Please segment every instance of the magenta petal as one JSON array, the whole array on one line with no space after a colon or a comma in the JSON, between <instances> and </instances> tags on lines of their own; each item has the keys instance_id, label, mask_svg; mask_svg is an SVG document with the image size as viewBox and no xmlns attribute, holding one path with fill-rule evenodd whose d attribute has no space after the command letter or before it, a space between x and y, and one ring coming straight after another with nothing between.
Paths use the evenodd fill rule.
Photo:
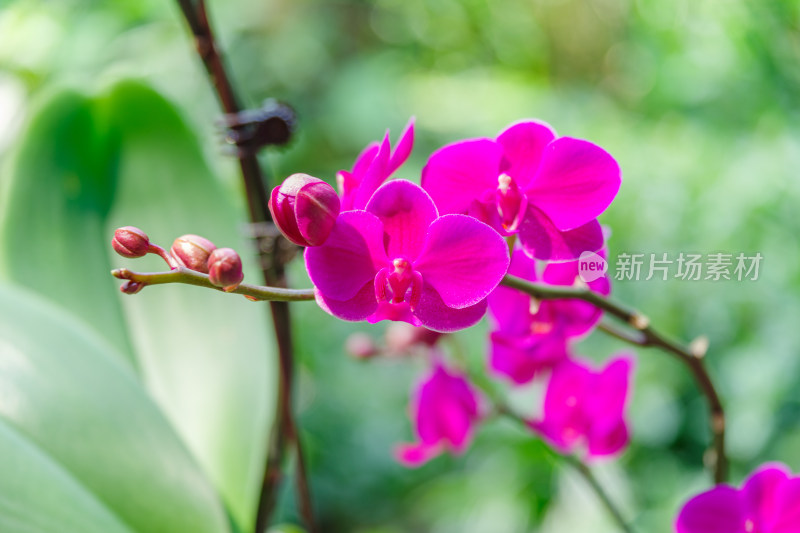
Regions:
<instances>
[{"instance_id":1,"label":"magenta petal","mask_svg":"<svg viewBox=\"0 0 800 533\"><path fill-rule=\"evenodd\" d=\"M606 457L620 452L629 443L629 432L626 423L621 418L611 423L594 423L591 428L588 435L588 453L589 457Z\"/></svg>"},{"instance_id":2,"label":"magenta petal","mask_svg":"<svg viewBox=\"0 0 800 533\"><path fill-rule=\"evenodd\" d=\"M464 377L455 373L450 373L438 362L433 372L421 385L418 391L416 403L417 419L416 429L422 443L430 446L444 442L455 451L463 451L468 442L474 421L478 418L478 406L477 397Z\"/></svg>"},{"instance_id":3,"label":"magenta petal","mask_svg":"<svg viewBox=\"0 0 800 533\"><path fill-rule=\"evenodd\" d=\"M389 175L388 170L391 149L387 132L383 140L375 157L366 170L361 181L354 192L352 209L364 209L373 194Z\"/></svg>"},{"instance_id":4,"label":"magenta petal","mask_svg":"<svg viewBox=\"0 0 800 533\"><path fill-rule=\"evenodd\" d=\"M372 213L380 219L384 226L385 236L384 244L389 258L402 257L414 262L422 249L427 234L428 228L438 215L435 205L429 195L419 186L411 182L403 180L394 180L383 185L374 193L365 210Z\"/></svg>"},{"instance_id":5,"label":"magenta petal","mask_svg":"<svg viewBox=\"0 0 800 533\"><path fill-rule=\"evenodd\" d=\"M412 444L401 444L396 447L395 452L395 456L398 461L405 466L411 468L415 468L424 464L441 452L441 446L430 446L420 443Z\"/></svg>"},{"instance_id":6,"label":"magenta petal","mask_svg":"<svg viewBox=\"0 0 800 533\"><path fill-rule=\"evenodd\" d=\"M756 517L756 525L760 529L764 529L778 518L778 503L777 498L779 490L787 481L789 477L789 470L783 465L773 463L762 466L758 471L751 475L741 490L742 496L748 516Z\"/></svg>"},{"instance_id":7,"label":"magenta petal","mask_svg":"<svg viewBox=\"0 0 800 533\"><path fill-rule=\"evenodd\" d=\"M744 525L745 519L742 512L742 501L739 491L729 486L719 485L713 489L694 497L685 504L676 521L676 533L746 533Z\"/></svg>"},{"instance_id":8,"label":"magenta petal","mask_svg":"<svg viewBox=\"0 0 800 533\"><path fill-rule=\"evenodd\" d=\"M541 371L550 368L567 357L567 349L563 338L558 335L528 335L523 337L510 335L495 331L491 333L490 366L496 373L509 377L514 384L524 384L530 381Z\"/></svg>"},{"instance_id":9,"label":"magenta petal","mask_svg":"<svg viewBox=\"0 0 800 533\"><path fill-rule=\"evenodd\" d=\"M543 155L538 173L526 189L530 202L546 214L557 228L563 231L573 229L585 224L596 218L609 206L618 192L621 182L620 168L612 156L595 144L585 141L566 137L562 137L549 144Z\"/></svg>"},{"instance_id":10,"label":"magenta petal","mask_svg":"<svg viewBox=\"0 0 800 533\"><path fill-rule=\"evenodd\" d=\"M374 313L367 318L367 321L374 324L383 320L402 321L417 327L421 326L421 322L413 313L408 302L395 303L391 303L387 301L380 301Z\"/></svg>"},{"instance_id":11,"label":"magenta petal","mask_svg":"<svg viewBox=\"0 0 800 533\"><path fill-rule=\"evenodd\" d=\"M800 476L785 482L781 487L776 499L776 516L775 521L769 531L771 533L800 533Z\"/></svg>"},{"instance_id":12,"label":"magenta petal","mask_svg":"<svg viewBox=\"0 0 800 533\"><path fill-rule=\"evenodd\" d=\"M508 334L527 335L531 333L531 317L530 310L532 301L530 295L504 286L498 286L487 298L491 317L496 329Z\"/></svg>"},{"instance_id":13,"label":"magenta petal","mask_svg":"<svg viewBox=\"0 0 800 533\"><path fill-rule=\"evenodd\" d=\"M527 121L512 125L500 134L496 141L503 147L504 154L511 166L505 172L514 179L521 188L525 188L532 180L538 170L545 148L555 137L555 132L545 123L533 121Z\"/></svg>"},{"instance_id":14,"label":"magenta petal","mask_svg":"<svg viewBox=\"0 0 800 533\"><path fill-rule=\"evenodd\" d=\"M491 139L477 139L464 141L445 146L432 154L422 172L422 186L431 195L441 214L458 213L466 213L474 199L480 198L485 191L489 190L493 191L497 188L503 149Z\"/></svg>"},{"instance_id":15,"label":"magenta petal","mask_svg":"<svg viewBox=\"0 0 800 533\"><path fill-rule=\"evenodd\" d=\"M527 335L531 333L531 307L532 301L530 296L520 291L499 285L488 297L490 315L497 329L509 334ZM536 262L519 249L515 249L511 258L508 274L530 281L537 281Z\"/></svg>"},{"instance_id":16,"label":"magenta petal","mask_svg":"<svg viewBox=\"0 0 800 533\"><path fill-rule=\"evenodd\" d=\"M575 229L564 232L559 231L547 217L544 213L529 205L524 219L519 230L520 243L527 254L537 259L548 261L568 261L576 259L585 251L595 252L603 247L604 240L600 224L595 219Z\"/></svg>"},{"instance_id":17,"label":"magenta petal","mask_svg":"<svg viewBox=\"0 0 800 533\"><path fill-rule=\"evenodd\" d=\"M367 170L374 160L380 149L380 144L376 142L372 142L366 146L364 150L358 155L353 165L352 174L357 178L359 183L363 178Z\"/></svg>"},{"instance_id":18,"label":"magenta petal","mask_svg":"<svg viewBox=\"0 0 800 533\"><path fill-rule=\"evenodd\" d=\"M413 148L414 140L414 118L412 117L407 124L399 139L395 149L390 159L389 163L387 176L389 176L395 172L408 158Z\"/></svg>"},{"instance_id":19,"label":"magenta petal","mask_svg":"<svg viewBox=\"0 0 800 533\"><path fill-rule=\"evenodd\" d=\"M447 306L455 308L462 308L471 306L486 298L495 288L507 271L509 264L509 253L504 239L486 224L466 215L444 215L430 225L424 247L413 267L423 276L425 284L432 286Z\"/></svg>"},{"instance_id":20,"label":"magenta petal","mask_svg":"<svg viewBox=\"0 0 800 533\"><path fill-rule=\"evenodd\" d=\"M362 321L374 314L378 306L375 296L373 283L370 281L359 290L353 298L343 301L334 300L327 297L318 290L315 291L315 298L319 306L325 311L338 318L349 321Z\"/></svg>"},{"instance_id":21,"label":"magenta petal","mask_svg":"<svg viewBox=\"0 0 800 533\"><path fill-rule=\"evenodd\" d=\"M330 235L323 245L306 249L305 254L306 267L313 284L326 298L341 301L350 300L367 282L371 283L379 269L387 265L388 261L383 244L383 226L379 219L372 214L364 211L348 211L340 214Z\"/></svg>"},{"instance_id":22,"label":"magenta petal","mask_svg":"<svg viewBox=\"0 0 800 533\"><path fill-rule=\"evenodd\" d=\"M449 307L444 303L439 295L433 288L426 284L423 288L421 299L414 313L424 327L439 332L446 333L464 329L478 323L485 314L487 309L486 299L480 301L474 305L458 309Z\"/></svg>"},{"instance_id":23,"label":"magenta petal","mask_svg":"<svg viewBox=\"0 0 800 533\"><path fill-rule=\"evenodd\" d=\"M591 417L595 420L611 419L615 420L621 418L628 398L633 364L633 358L629 354L613 359L597 376L593 388L593 400L588 407Z\"/></svg>"}]
</instances>

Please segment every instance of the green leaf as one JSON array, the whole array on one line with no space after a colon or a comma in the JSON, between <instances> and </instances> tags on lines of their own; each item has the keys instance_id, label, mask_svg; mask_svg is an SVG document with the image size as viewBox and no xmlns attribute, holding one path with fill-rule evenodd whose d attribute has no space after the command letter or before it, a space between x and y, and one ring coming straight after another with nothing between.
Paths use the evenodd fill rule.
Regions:
<instances>
[{"instance_id":1,"label":"green leaf","mask_svg":"<svg viewBox=\"0 0 800 533\"><path fill-rule=\"evenodd\" d=\"M274 411L275 372L273 350L267 339L269 324L266 304L249 302L245 298L187 286L164 286L148 288L134 296L122 297L143 376L156 399L177 428L221 492L238 526L252 532L262 479L268 432ZM195 137L168 101L142 84L130 82L117 85L108 96L109 113L120 130L121 155L116 199L107 228L139 224L153 240L167 246L182 233L199 233L222 247L238 249L245 262L252 257L251 244L242 238L245 217L232 206L227 194L210 172ZM250 265L245 278L260 281L258 271Z\"/></svg>"},{"instance_id":2,"label":"green leaf","mask_svg":"<svg viewBox=\"0 0 800 533\"><path fill-rule=\"evenodd\" d=\"M174 238L186 233L202 234L219 245L238 249L246 264L253 255L242 233L244 217L208 167L196 137L169 102L142 83L124 81L94 99L69 91L56 94L39 108L21 142L12 168L0 233L0 271L8 279L36 291L79 316L116 348L109 353L126 353L147 388L220 493L239 529L253 531L269 430L274 412L275 368L274 350L268 340L269 323L266 304L255 304L239 297L186 286L151 287L134 296L122 295L108 270L119 265L145 271L166 269L162 261L152 256L133 261L116 256L109 245L115 227L138 225L157 243L168 248ZM245 268L248 279L259 280L255 268Z\"/></svg>"},{"instance_id":3,"label":"green leaf","mask_svg":"<svg viewBox=\"0 0 800 533\"><path fill-rule=\"evenodd\" d=\"M86 326L43 299L22 290L0 285L0 446L0 531L162 532L227 532L227 517L213 489L177 435L144 390L128 367L107 354L113 348Z\"/></svg>"},{"instance_id":4,"label":"green leaf","mask_svg":"<svg viewBox=\"0 0 800 533\"><path fill-rule=\"evenodd\" d=\"M110 267L106 250L110 239L106 227L106 218L112 202L116 178L117 149L89 99L73 91L65 91L53 95L36 110L23 137L11 168L8 189L2 196L6 202L0 212L0 271L6 278L44 294L82 318L110 341L119 353L133 361L133 355L118 300L116 282L108 274Z\"/></svg>"}]
</instances>

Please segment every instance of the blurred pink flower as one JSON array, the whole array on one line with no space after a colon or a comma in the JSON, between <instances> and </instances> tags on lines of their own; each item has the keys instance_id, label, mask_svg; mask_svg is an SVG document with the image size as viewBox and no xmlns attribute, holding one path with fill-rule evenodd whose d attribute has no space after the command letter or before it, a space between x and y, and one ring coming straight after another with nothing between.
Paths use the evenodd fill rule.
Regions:
<instances>
[{"instance_id":1,"label":"blurred pink flower","mask_svg":"<svg viewBox=\"0 0 800 533\"><path fill-rule=\"evenodd\" d=\"M323 245L305 249L306 268L315 287L318 304L329 313L344 320L399 320L440 332L448 332L469 327L480 320L487 308L486 298L495 288L507 271L509 256L505 241L493 229L471 217L460 215L439 216L434 203L422 188L408 181L398 180L386 183L377 190L364 210L347 211L340 214L330 235Z\"/></svg>"},{"instance_id":2,"label":"blurred pink flower","mask_svg":"<svg viewBox=\"0 0 800 533\"><path fill-rule=\"evenodd\" d=\"M491 321L493 326L490 335L490 367L498 373L507 376L516 384L528 383L539 371L550 368L567 357L567 343L569 339L587 334L601 318L602 311L594 305L578 300L549 300L534 302L530 296L520 291L500 285L488 298ZM573 286L578 278L578 261L546 264L540 276L537 272L537 262L529 257L518 248L513 254L509 270L509 274L531 281L561 286ZM606 295L610 292L610 281L604 276L585 284L593 291Z\"/></svg>"},{"instance_id":3,"label":"blurred pink flower","mask_svg":"<svg viewBox=\"0 0 800 533\"><path fill-rule=\"evenodd\" d=\"M566 360L554 367L545 395L543 419L528 424L561 453L571 453L578 445L585 445L588 458L613 455L621 451L628 443L629 433L624 414L630 387L632 360L628 355L612 359L605 368L597 372L573 360Z\"/></svg>"},{"instance_id":4,"label":"blurred pink flower","mask_svg":"<svg viewBox=\"0 0 800 533\"><path fill-rule=\"evenodd\" d=\"M476 393L465 377L455 372L449 372L440 361L437 361L432 373L419 385L412 403L411 414L419 441L415 443L399 445L396 454L399 461L408 466L419 466L443 451L449 451L459 454L465 451L470 442L474 427L480 417L479 401Z\"/></svg>"},{"instance_id":5,"label":"blurred pink flower","mask_svg":"<svg viewBox=\"0 0 800 533\"><path fill-rule=\"evenodd\" d=\"M511 125L494 140L487 138L461 141L444 147L433 153L422 172L422 185L428 191L442 213L467 213L487 223L504 235L518 234L522 246L530 256L544 260L568 260L578 258L583 251L598 251L603 245L602 231L596 219L609 205L617 194L621 181L620 169L614 158L598 146L589 142L568 137L557 138L550 126L542 122L526 121Z\"/></svg>"},{"instance_id":6,"label":"blurred pink flower","mask_svg":"<svg viewBox=\"0 0 800 533\"><path fill-rule=\"evenodd\" d=\"M385 180L390 176L407 160L413 147L414 139L414 119L411 118L399 139L393 153L391 149L388 130L381 144L376 142L370 143L358 156L351 171L342 170L337 173L337 182L341 199L341 210L346 211L356 209L364 209L372 195Z\"/></svg>"},{"instance_id":7,"label":"blurred pink flower","mask_svg":"<svg viewBox=\"0 0 800 533\"><path fill-rule=\"evenodd\" d=\"M800 476L792 477L790 471L784 465L777 463L769 463L762 466L752 474L739 490L727 485L719 485L691 499L685 504L677 518L675 528L677 533L800 533Z\"/></svg>"}]
</instances>

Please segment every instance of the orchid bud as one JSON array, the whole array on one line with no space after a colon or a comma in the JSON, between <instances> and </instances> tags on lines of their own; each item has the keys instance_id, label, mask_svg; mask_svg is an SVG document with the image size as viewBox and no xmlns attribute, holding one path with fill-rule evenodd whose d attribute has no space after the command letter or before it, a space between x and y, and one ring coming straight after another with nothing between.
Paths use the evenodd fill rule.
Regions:
<instances>
[{"instance_id":1,"label":"orchid bud","mask_svg":"<svg viewBox=\"0 0 800 533\"><path fill-rule=\"evenodd\" d=\"M130 280L126 280L120 287L121 292L128 294L136 294L144 288L145 284Z\"/></svg>"},{"instance_id":2,"label":"orchid bud","mask_svg":"<svg viewBox=\"0 0 800 533\"><path fill-rule=\"evenodd\" d=\"M204 273L209 273L208 264L210 254L217 248L212 242L198 235L188 234L175 239L170 251L172 255L180 265L192 270Z\"/></svg>"},{"instance_id":3,"label":"orchid bud","mask_svg":"<svg viewBox=\"0 0 800 533\"><path fill-rule=\"evenodd\" d=\"M213 250L208 259L208 272L211 283L218 287L222 287L225 292L230 292L236 289L243 279L242 262L237 252L230 248L221 248Z\"/></svg>"},{"instance_id":4,"label":"orchid bud","mask_svg":"<svg viewBox=\"0 0 800 533\"><path fill-rule=\"evenodd\" d=\"M323 244L332 231L340 210L340 200L333 187L321 180L305 174L292 174L281 185L273 189L269 203L269 207L274 221L280 230L291 242L303 246L318 246Z\"/></svg>"},{"instance_id":5,"label":"orchid bud","mask_svg":"<svg viewBox=\"0 0 800 533\"><path fill-rule=\"evenodd\" d=\"M148 236L141 229L131 226L125 226L115 230L112 245L113 249L120 255L127 258L138 258L147 254L149 250L150 245Z\"/></svg>"},{"instance_id":6,"label":"orchid bud","mask_svg":"<svg viewBox=\"0 0 800 533\"><path fill-rule=\"evenodd\" d=\"M346 339L345 348L346 352L358 359L364 359L369 358L378 354L379 350L371 336L362 332L357 332L352 334Z\"/></svg>"}]
</instances>

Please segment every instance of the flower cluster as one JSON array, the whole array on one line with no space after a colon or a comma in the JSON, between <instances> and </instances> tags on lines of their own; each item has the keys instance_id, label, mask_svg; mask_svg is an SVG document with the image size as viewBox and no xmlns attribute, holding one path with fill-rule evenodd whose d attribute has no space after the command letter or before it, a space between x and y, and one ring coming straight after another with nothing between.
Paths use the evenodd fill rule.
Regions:
<instances>
[{"instance_id":1,"label":"flower cluster","mask_svg":"<svg viewBox=\"0 0 800 533\"><path fill-rule=\"evenodd\" d=\"M593 143L567 137L557 138L550 126L533 120L512 125L495 139L473 139L452 144L434 152L423 169L420 186L405 180L386 181L407 159L413 147L414 129L411 121L393 150L387 134L381 143L371 143L357 158L351 170L337 173L338 194L323 181L304 175L293 175L273 191L270 206L276 223L291 241L306 246L305 263L319 305L329 313L344 320L376 322L384 320L403 321L418 329L400 343L387 339L385 353L401 353L415 343L422 344L433 360L431 371L417 388L411 412L419 442L399 448L398 458L407 465L419 465L443 450L459 453L465 450L475 427L483 417L480 395L464 373L446 362L437 344L441 332L451 332L476 324L489 309L492 323L489 364L493 371L520 386L540 375L548 379L542 419L527 421L530 428L561 451L570 452L581 446L591 458L618 453L628 441L628 429L623 416L629 389L631 362L627 357L614 359L597 372L572 355L574 341L588 334L600 319L601 311L589 303L570 300L535 301L525 293L498 285L506 274L551 285L571 287L579 282L577 260L585 252L603 253L603 232L596 218L609 206L620 186L620 169L612 157ZM369 337L356 336L349 343L350 351L361 358L377 355L381 351ZM604 296L610 292L609 281L604 275L587 283L589 288Z\"/></svg>"}]
</instances>

